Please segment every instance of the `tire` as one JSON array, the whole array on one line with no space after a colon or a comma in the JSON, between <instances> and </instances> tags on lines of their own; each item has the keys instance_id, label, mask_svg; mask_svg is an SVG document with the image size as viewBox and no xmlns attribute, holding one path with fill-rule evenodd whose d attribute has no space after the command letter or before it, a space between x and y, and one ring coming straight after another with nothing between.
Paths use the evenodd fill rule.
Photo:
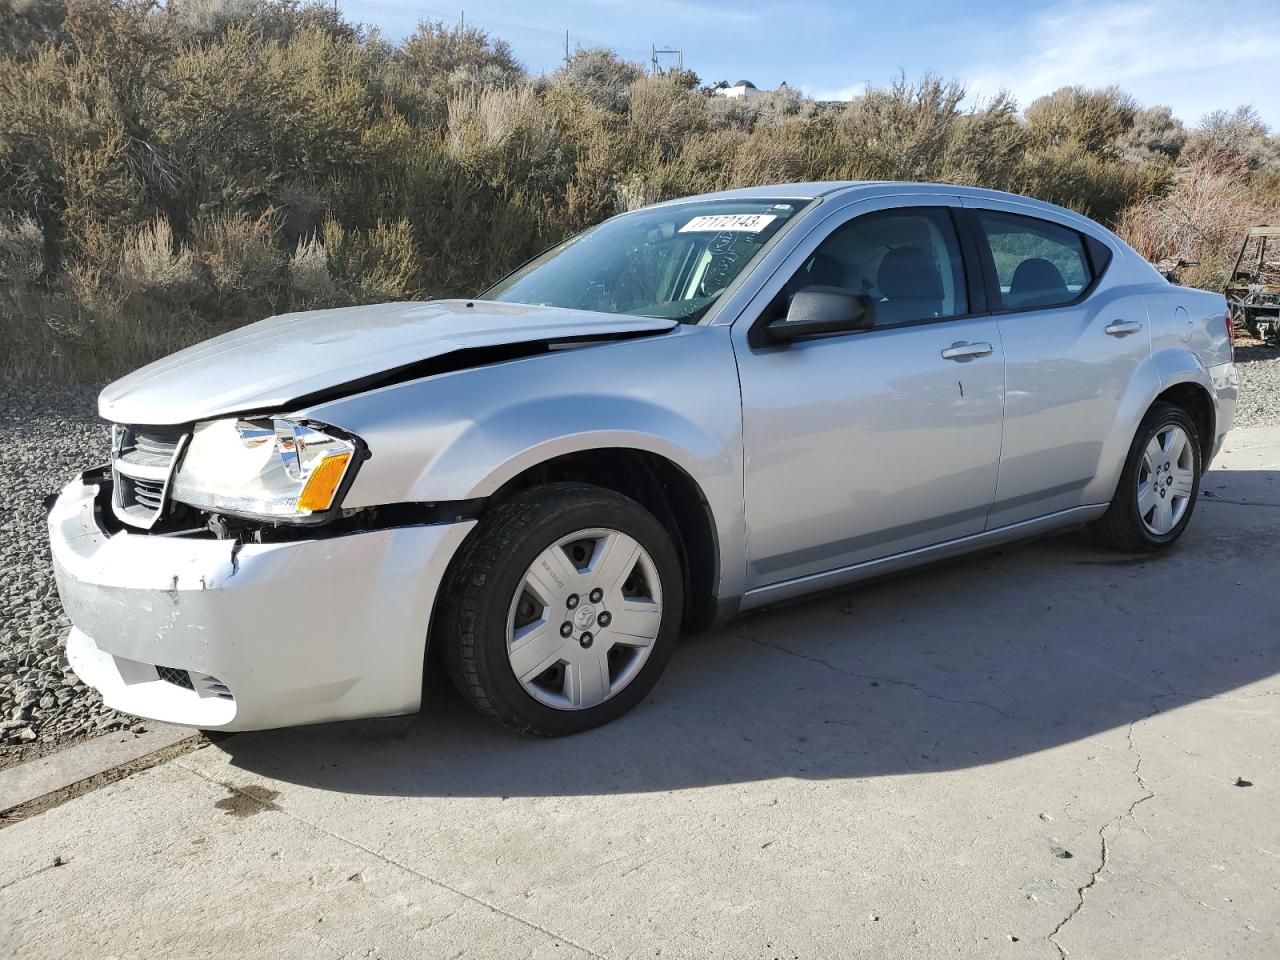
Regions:
<instances>
[{"instance_id":1,"label":"tire","mask_svg":"<svg viewBox=\"0 0 1280 960\"><path fill-rule=\"evenodd\" d=\"M1182 407L1162 401L1153 405L1140 424L1129 452L1114 496L1105 514L1089 526L1101 543L1114 549L1133 553L1152 552L1169 546L1181 536L1192 516L1199 492L1202 465L1200 440L1195 422ZM1176 437L1179 430L1185 439L1185 451L1181 448L1175 457L1149 457L1148 453L1161 443L1159 438ZM1143 508L1148 504L1153 505L1149 511ZM1165 495L1157 495L1162 488Z\"/></svg>"},{"instance_id":2,"label":"tire","mask_svg":"<svg viewBox=\"0 0 1280 960\"><path fill-rule=\"evenodd\" d=\"M571 735L613 721L639 703L655 685L673 651L683 617L684 579L676 548L664 527L637 502L611 491L581 483L555 483L525 491L487 512L455 557L443 586L437 627L446 669L459 692L486 716L517 732L545 736ZM639 549L634 562L627 568L633 545ZM656 633L647 644L641 636Z\"/></svg>"}]
</instances>

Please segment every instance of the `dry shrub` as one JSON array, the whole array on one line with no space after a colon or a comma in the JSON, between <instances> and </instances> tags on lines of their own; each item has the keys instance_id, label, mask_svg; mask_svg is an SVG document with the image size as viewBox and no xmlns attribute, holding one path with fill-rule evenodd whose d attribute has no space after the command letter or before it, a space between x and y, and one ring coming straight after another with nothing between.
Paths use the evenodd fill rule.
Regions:
<instances>
[{"instance_id":1,"label":"dry shrub","mask_svg":"<svg viewBox=\"0 0 1280 960\"><path fill-rule=\"evenodd\" d=\"M1007 96L974 104L960 85L934 77L900 78L843 106L817 104L792 90L765 92L748 103L711 96L688 71L655 78L608 50L581 50L549 77L529 77L504 43L476 29L427 24L398 46L351 22L329 5L275 0L0 0L0 335L10 348L0 359L0 371L43 369L78 378L113 375L194 338L255 320L273 310L410 297L470 295L550 244L623 208L732 186L826 179L938 180L1007 189L1049 199L1109 221L1125 207L1125 229L1157 256L1175 247L1204 265L1189 278L1213 285L1249 211L1280 207L1280 144L1253 111L1216 112L1187 132L1166 108L1140 109L1121 91L1065 88L1029 106L1025 118ZM1225 174L1188 161L1227 153L1239 160L1239 170ZM1228 214L1210 213L1222 193Z\"/></svg>"},{"instance_id":2,"label":"dry shrub","mask_svg":"<svg viewBox=\"0 0 1280 960\"><path fill-rule=\"evenodd\" d=\"M627 108L631 85L645 75L643 66L623 60L610 49L593 48L577 50L565 64L552 75L552 82L582 94L595 106L612 113L623 113Z\"/></svg>"},{"instance_id":3,"label":"dry shrub","mask_svg":"<svg viewBox=\"0 0 1280 960\"><path fill-rule=\"evenodd\" d=\"M1073 144L1066 143L1028 152L1022 161L1018 175L1011 187L1014 191L1071 208L1104 223L1112 223L1126 205L1167 191L1173 168L1165 163L1129 163L1107 159L1081 150Z\"/></svg>"},{"instance_id":4,"label":"dry shrub","mask_svg":"<svg viewBox=\"0 0 1280 960\"><path fill-rule=\"evenodd\" d=\"M326 222L322 234L332 276L356 303L375 303L408 298L416 287L418 258L410 225L406 219L389 223L379 220L370 231L348 230L335 221Z\"/></svg>"},{"instance_id":5,"label":"dry shrub","mask_svg":"<svg viewBox=\"0 0 1280 960\"><path fill-rule=\"evenodd\" d=\"M668 160L676 154L684 143L705 133L709 128L711 122L707 98L684 88L664 77L649 77L637 81L630 86L628 117L628 135L637 143L655 147L663 160Z\"/></svg>"},{"instance_id":6,"label":"dry shrub","mask_svg":"<svg viewBox=\"0 0 1280 960\"><path fill-rule=\"evenodd\" d=\"M168 221L162 218L157 218L133 233L123 244L120 258L119 281L121 289L131 296L154 295L179 300L193 293L199 282L199 273L195 259L189 246L177 240Z\"/></svg>"},{"instance_id":7,"label":"dry shrub","mask_svg":"<svg viewBox=\"0 0 1280 960\"><path fill-rule=\"evenodd\" d=\"M68 300L77 306L77 316L81 326L93 323L112 323L120 320L124 313L125 295L112 284L105 269L85 261L75 261L66 268L63 278L63 286L68 295Z\"/></svg>"},{"instance_id":8,"label":"dry shrub","mask_svg":"<svg viewBox=\"0 0 1280 960\"><path fill-rule=\"evenodd\" d=\"M557 116L547 110L529 86L470 91L449 100L445 155L465 173L486 186L515 198L536 197L557 197L562 195L571 173Z\"/></svg>"},{"instance_id":9,"label":"dry shrub","mask_svg":"<svg viewBox=\"0 0 1280 960\"><path fill-rule=\"evenodd\" d=\"M44 271L43 257L44 237L42 229L31 217L25 215L11 221L0 219L0 282L19 283L35 283Z\"/></svg>"},{"instance_id":10,"label":"dry shrub","mask_svg":"<svg viewBox=\"0 0 1280 960\"><path fill-rule=\"evenodd\" d=\"M634 177L616 185L618 212L627 212L645 207L660 201L661 197L661 189L660 185L646 180L641 177Z\"/></svg>"},{"instance_id":11,"label":"dry shrub","mask_svg":"<svg viewBox=\"0 0 1280 960\"><path fill-rule=\"evenodd\" d=\"M304 309L335 305L340 301L338 289L330 274L328 256L318 234L313 234L301 241L288 262L287 269L294 309Z\"/></svg>"},{"instance_id":12,"label":"dry shrub","mask_svg":"<svg viewBox=\"0 0 1280 960\"><path fill-rule=\"evenodd\" d=\"M1222 289L1247 227L1280 219L1280 204L1264 207L1251 195L1249 181L1238 157L1227 155L1202 155L1179 171L1169 194L1150 198L1125 209L1119 219L1118 233L1149 261L1175 261L1185 266L1179 271L1179 282L1208 289Z\"/></svg>"},{"instance_id":13,"label":"dry shrub","mask_svg":"<svg viewBox=\"0 0 1280 960\"><path fill-rule=\"evenodd\" d=\"M527 164L536 162L556 148L559 137L554 119L548 116L530 87L523 86L486 90L475 90L456 96L449 101L447 126L449 150L454 158L465 165L491 166L493 157L507 151L513 155L507 159Z\"/></svg>"},{"instance_id":14,"label":"dry shrub","mask_svg":"<svg viewBox=\"0 0 1280 960\"><path fill-rule=\"evenodd\" d=\"M193 238L195 255L205 268L221 310L233 315L245 310L252 304L270 304L281 270L283 258L276 244L277 222L275 211L270 209L255 219L242 212L204 217L196 225Z\"/></svg>"}]
</instances>

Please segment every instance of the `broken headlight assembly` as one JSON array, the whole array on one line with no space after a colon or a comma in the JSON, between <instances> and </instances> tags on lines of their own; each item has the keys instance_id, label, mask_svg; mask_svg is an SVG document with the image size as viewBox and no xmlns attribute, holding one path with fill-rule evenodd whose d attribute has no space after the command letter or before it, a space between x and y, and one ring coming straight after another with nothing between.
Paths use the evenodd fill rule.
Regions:
<instances>
[{"instance_id":1,"label":"broken headlight assembly","mask_svg":"<svg viewBox=\"0 0 1280 960\"><path fill-rule=\"evenodd\" d=\"M262 419L228 419L197 423L172 486L173 500L210 512L245 518L279 522L316 522L335 505L364 448L356 439L328 428L276 418Z\"/></svg>"}]
</instances>

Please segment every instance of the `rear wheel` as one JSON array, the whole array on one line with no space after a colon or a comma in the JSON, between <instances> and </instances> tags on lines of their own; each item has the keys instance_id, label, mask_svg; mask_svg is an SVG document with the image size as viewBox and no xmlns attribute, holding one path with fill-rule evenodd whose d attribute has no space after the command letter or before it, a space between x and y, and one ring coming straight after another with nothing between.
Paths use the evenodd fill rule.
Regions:
<instances>
[{"instance_id":1,"label":"rear wheel","mask_svg":"<svg viewBox=\"0 0 1280 960\"><path fill-rule=\"evenodd\" d=\"M683 612L683 579L676 550L666 530L639 504L614 492L582 484L558 483L522 493L485 516L456 558L441 599L440 622L444 658L454 684L478 709L502 724L522 732L553 736L577 732L611 721L639 702L658 679L674 646Z\"/></svg>"},{"instance_id":2,"label":"rear wheel","mask_svg":"<svg viewBox=\"0 0 1280 960\"><path fill-rule=\"evenodd\" d=\"M1132 445L1114 497L1106 513L1091 525L1091 529L1107 546L1131 552L1145 552L1159 549L1176 541L1189 522L1198 497L1201 468L1201 446L1194 420L1181 407L1164 402L1155 404L1143 419Z\"/></svg>"}]
</instances>

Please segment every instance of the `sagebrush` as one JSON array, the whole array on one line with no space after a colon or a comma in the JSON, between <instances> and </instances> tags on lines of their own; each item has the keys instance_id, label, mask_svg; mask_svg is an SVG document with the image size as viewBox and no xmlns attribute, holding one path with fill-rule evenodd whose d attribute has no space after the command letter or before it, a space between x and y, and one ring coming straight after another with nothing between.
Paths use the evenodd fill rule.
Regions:
<instances>
[{"instance_id":1,"label":"sagebrush","mask_svg":"<svg viewBox=\"0 0 1280 960\"><path fill-rule=\"evenodd\" d=\"M1062 203L1120 228L1148 257L1185 260L1195 283L1218 284L1236 237L1250 221L1274 216L1280 192L1280 147L1250 110L1216 111L1190 131L1165 107L1143 108L1121 90L1068 87L1020 109L1007 95L972 103L961 85L934 77L896 79L845 104L819 104L785 88L747 103L716 97L688 70L657 77L605 50L581 50L554 74L530 77L505 43L481 31L427 23L395 45L324 6L272 0L0 0L0 323L6 375L93 379L109 377L185 344L272 313L384 300L473 294L548 244L619 211L681 195L768 182L839 179L931 180L990 186Z\"/></svg>"}]
</instances>

